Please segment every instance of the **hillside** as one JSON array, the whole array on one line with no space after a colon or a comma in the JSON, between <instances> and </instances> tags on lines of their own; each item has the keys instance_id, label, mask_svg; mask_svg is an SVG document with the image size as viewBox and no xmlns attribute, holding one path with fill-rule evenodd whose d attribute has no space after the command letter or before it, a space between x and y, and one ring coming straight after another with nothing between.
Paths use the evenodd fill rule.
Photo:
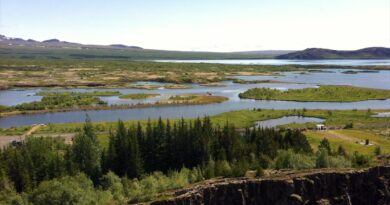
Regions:
<instances>
[{"instance_id":1,"label":"hillside","mask_svg":"<svg viewBox=\"0 0 390 205\"><path fill-rule=\"evenodd\" d=\"M277 56L276 59L314 59L312 60L319 59L390 59L390 48L378 47L372 47L368 48L365 48L357 50L349 51L343 51L327 49L317 48L311 48L300 51L290 53Z\"/></svg>"},{"instance_id":2,"label":"hillside","mask_svg":"<svg viewBox=\"0 0 390 205\"><path fill-rule=\"evenodd\" d=\"M38 41L31 39L26 40L19 38L10 38L0 34L0 57L4 58L41 59L94 59L117 60L152 60L175 59L180 60L189 59L193 60L202 59L250 59L273 58L273 57L291 52L280 50L275 51L271 50L261 51L235 52L206 52L184 51L175 51L165 50L147 49L137 46L130 46L121 44L101 45L88 45L63 41L56 39L51 39L43 41Z\"/></svg>"}]
</instances>

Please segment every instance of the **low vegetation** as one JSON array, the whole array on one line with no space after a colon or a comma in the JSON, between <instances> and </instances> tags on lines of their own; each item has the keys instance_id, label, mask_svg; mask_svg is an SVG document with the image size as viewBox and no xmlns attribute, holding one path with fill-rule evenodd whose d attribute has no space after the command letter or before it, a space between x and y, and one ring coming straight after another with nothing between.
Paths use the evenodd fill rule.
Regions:
<instances>
[{"instance_id":1,"label":"low vegetation","mask_svg":"<svg viewBox=\"0 0 390 205\"><path fill-rule=\"evenodd\" d=\"M74 108L92 106L98 106L107 105L107 103L92 95L74 94L66 95L68 94L52 94L54 95L49 95L42 98L41 101L37 101L28 103L24 103L8 108L12 111L13 110L22 111L53 110L67 108Z\"/></svg>"},{"instance_id":2,"label":"low vegetation","mask_svg":"<svg viewBox=\"0 0 390 205\"><path fill-rule=\"evenodd\" d=\"M351 102L367 100L382 100L390 98L390 91L386 90L366 88L355 87L349 86L343 86L325 85L318 88L291 89L284 91L275 89L265 88L256 88L250 89L243 93L238 94L241 98L245 98L261 100L276 100L291 101L314 102Z\"/></svg>"},{"instance_id":3,"label":"low vegetation","mask_svg":"<svg viewBox=\"0 0 390 205\"><path fill-rule=\"evenodd\" d=\"M203 104L216 103L220 103L228 100L228 98L227 97L219 96L208 95L188 94L184 94L182 95L174 95L170 97L167 99L163 99L159 101L159 103L164 104Z\"/></svg>"},{"instance_id":4,"label":"low vegetation","mask_svg":"<svg viewBox=\"0 0 390 205\"><path fill-rule=\"evenodd\" d=\"M134 94L128 94L119 96L119 98L124 99L129 99L138 100L150 98L160 96L160 94L150 93L136 93Z\"/></svg>"}]
</instances>

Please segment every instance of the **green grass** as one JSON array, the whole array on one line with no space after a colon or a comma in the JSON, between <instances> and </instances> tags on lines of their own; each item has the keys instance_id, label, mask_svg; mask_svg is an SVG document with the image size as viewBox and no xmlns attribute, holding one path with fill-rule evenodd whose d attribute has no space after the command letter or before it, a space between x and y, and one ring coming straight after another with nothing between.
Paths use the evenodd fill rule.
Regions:
<instances>
[{"instance_id":1,"label":"green grass","mask_svg":"<svg viewBox=\"0 0 390 205\"><path fill-rule=\"evenodd\" d=\"M365 130L349 129L347 130L321 131L308 131L304 132L309 142L314 150L317 150L319 144L322 139L327 138L331 145L332 150L336 151L339 145L343 146L346 149L347 153L351 154L356 151L360 152L359 153L372 155L376 146L380 146L383 154L390 154L390 139L381 136L376 134L370 130ZM359 143L365 141L367 138L372 145L368 146ZM338 138L337 135L341 135L347 138ZM332 134L336 132L336 135Z\"/></svg>"},{"instance_id":2,"label":"green grass","mask_svg":"<svg viewBox=\"0 0 390 205\"><path fill-rule=\"evenodd\" d=\"M128 94L119 96L119 98L124 99L144 99L160 96L160 94L144 93L136 93L134 94Z\"/></svg>"},{"instance_id":3,"label":"green grass","mask_svg":"<svg viewBox=\"0 0 390 205\"><path fill-rule=\"evenodd\" d=\"M314 102L351 102L367 100L382 100L390 98L390 91L386 90L345 86L325 85L318 88L291 89L286 91L282 91L274 89L264 88L254 88L247 91L238 95L242 98L247 98L261 100L276 100L291 101Z\"/></svg>"}]
</instances>

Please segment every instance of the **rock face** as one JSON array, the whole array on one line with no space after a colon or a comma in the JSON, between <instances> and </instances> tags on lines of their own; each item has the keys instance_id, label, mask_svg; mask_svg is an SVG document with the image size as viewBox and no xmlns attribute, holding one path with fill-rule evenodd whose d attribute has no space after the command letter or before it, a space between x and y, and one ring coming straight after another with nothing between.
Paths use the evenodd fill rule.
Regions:
<instances>
[{"instance_id":1,"label":"rock face","mask_svg":"<svg viewBox=\"0 0 390 205\"><path fill-rule=\"evenodd\" d=\"M323 205L333 204L342 205L365 205L390 204L390 194L389 189L390 181L390 167L386 166L381 166L362 170L336 171L323 170L310 173L296 174L265 179L229 179L195 187L183 191L179 191L170 199L152 202L152 205L181 205L188 204L195 205L199 204L210 205L250 205L254 204L265 205Z\"/></svg>"}]
</instances>

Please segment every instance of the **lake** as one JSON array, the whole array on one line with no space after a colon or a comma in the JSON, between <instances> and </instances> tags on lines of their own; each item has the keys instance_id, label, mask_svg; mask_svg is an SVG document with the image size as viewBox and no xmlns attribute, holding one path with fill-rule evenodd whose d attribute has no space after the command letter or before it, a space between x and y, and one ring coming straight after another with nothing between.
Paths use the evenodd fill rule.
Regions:
<instances>
[{"instance_id":1,"label":"lake","mask_svg":"<svg viewBox=\"0 0 390 205\"><path fill-rule=\"evenodd\" d=\"M351 59L329 60L299 60L277 59L252 59L248 60L244 59L240 60L241 59L227 59L229 60L223 59L225 60L155 60L158 62L163 62L198 63L209 63L232 64L240 64L251 65L249 64L258 65L290 65L294 64L299 65L330 65L351 66L361 66L384 65L390 65L390 59Z\"/></svg>"},{"instance_id":2,"label":"lake","mask_svg":"<svg viewBox=\"0 0 390 205\"><path fill-rule=\"evenodd\" d=\"M235 78L246 80L273 80L286 82L288 83L269 83L247 84L239 84L228 81L223 82L226 87L210 87L193 84L191 89L158 89L154 90L132 89L79 89L47 90L55 92L61 91L86 92L101 90L106 90L119 91L123 94L138 93L158 93L162 96L143 100L127 100L121 99L117 96L105 97L100 98L110 104L125 104L152 103L157 101L170 95L191 93L202 94L210 93L214 95L224 96L230 99L226 102L215 104L183 106L137 108L118 110L59 112L29 115L19 115L4 117L0 118L0 128L28 125L42 123L56 123L79 122L84 121L87 112L93 121L114 121L120 119L127 120L155 119L160 117L165 118L191 118L208 115L215 115L220 113L234 110L260 108L265 109L342 109L390 109L390 99L384 100L374 100L346 103L324 102L306 102L274 101L239 99L238 94L251 88L262 87L284 90L291 89L299 89L311 87L317 87L323 84L348 85L373 88L390 89L390 71L366 72L359 72L355 74L346 74L343 69L324 69L314 72L281 72L280 75L272 76L235 76ZM25 90L6 90L0 91L0 105L5 105L10 106L26 102L30 102L40 100L40 96L34 95L43 89L27 89ZM155 82L139 82L140 84L151 83L155 84Z\"/></svg>"},{"instance_id":3,"label":"lake","mask_svg":"<svg viewBox=\"0 0 390 205\"><path fill-rule=\"evenodd\" d=\"M269 128L274 127L281 125L292 124L302 124L310 122L320 123L325 121L324 119L312 117L292 116L285 116L280 118L267 120L260 121L256 121L255 123L255 127Z\"/></svg>"}]
</instances>

